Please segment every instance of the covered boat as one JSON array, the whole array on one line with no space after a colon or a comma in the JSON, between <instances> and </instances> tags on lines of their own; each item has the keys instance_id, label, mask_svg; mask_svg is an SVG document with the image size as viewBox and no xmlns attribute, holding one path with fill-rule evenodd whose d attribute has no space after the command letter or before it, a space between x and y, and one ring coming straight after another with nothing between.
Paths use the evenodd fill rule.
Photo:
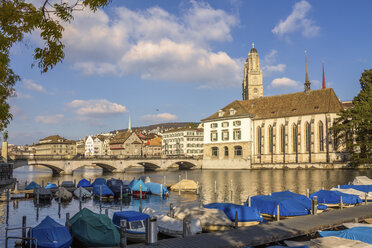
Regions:
<instances>
[{"instance_id":1,"label":"covered boat","mask_svg":"<svg viewBox=\"0 0 372 248\"><path fill-rule=\"evenodd\" d=\"M33 181L25 187L25 190L33 190L37 188L41 188L41 186L35 182Z\"/></svg>"},{"instance_id":2,"label":"covered boat","mask_svg":"<svg viewBox=\"0 0 372 248\"><path fill-rule=\"evenodd\" d=\"M61 201L68 202L66 201L71 201L72 197L72 193L68 191L68 190L63 187L60 187L58 191L56 193L56 198L59 199L57 198L61 197Z\"/></svg>"},{"instance_id":3,"label":"covered boat","mask_svg":"<svg viewBox=\"0 0 372 248\"><path fill-rule=\"evenodd\" d=\"M229 219L233 222L235 221L236 213L237 215L238 226L247 226L254 225L258 224L263 221L263 219L260 213L257 208L246 206L229 203L213 203L205 205L204 204L204 208L214 209L218 209L224 212Z\"/></svg>"},{"instance_id":4,"label":"covered boat","mask_svg":"<svg viewBox=\"0 0 372 248\"><path fill-rule=\"evenodd\" d=\"M148 176L141 176L139 179L143 181L144 183L148 183L151 182L151 178Z\"/></svg>"},{"instance_id":5,"label":"covered boat","mask_svg":"<svg viewBox=\"0 0 372 248\"><path fill-rule=\"evenodd\" d=\"M311 213L312 206L311 199L305 196L306 195L297 194L288 190L287 191L275 192L271 193L272 196L277 197L288 198L296 200L300 203L303 204ZM317 207L318 213L328 208L327 207L326 205L325 205L317 205Z\"/></svg>"},{"instance_id":6,"label":"covered boat","mask_svg":"<svg viewBox=\"0 0 372 248\"><path fill-rule=\"evenodd\" d=\"M365 200L365 197L367 197L367 201L372 201L372 192L368 192L368 193L354 189L354 188L343 189L341 188L333 188L330 190L338 191L342 193L348 194L355 195L359 196L362 200Z\"/></svg>"},{"instance_id":7,"label":"covered boat","mask_svg":"<svg viewBox=\"0 0 372 248\"><path fill-rule=\"evenodd\" d=\"M135 242L144 242L145 240L145 223L146 219L150 218L150 216L144 213L142 213L135 211L122 211L120 212L115 212L112 219L114 224L117 228L120 228L120 220L125 219L127 222L127 234L128 240Z\"/></svg>"},{"instance_id":8,"label":"covered boat","mask_svg":"<svg viewBox=\"0 0 372 248\"><path fill-rule=\"evenodd\" d=\"M80 194L83 199L86 198L90 198L92 195L92 193L87 190L83 187L80 187L76 189L73 193L75 196L75 197L79 198L80 196Z\"/></svg>"},{"instance_id":9,"label":"covered boat","mask_svg":"<svg viewBox=\"0 0 372 248\"><path fill-rule=\"evenodd\" d=\"M93 188L93 195L97 197L99 197L101 193L101 187L102 189L102 195L100 196L105 197L111 197L109 196L113 197L114 195L114 194L107 185L95 185Z\"/></svg>"},{"instance_id":10,"label":"covered boat","mask_svg":"<svg viewBox=\"0 0 372 248\"><path fill-rule=\"evenodd\" d=\"M357 240L365 243L372 244L372 228L370 227L355 227L353 228L347 229L339 231L322 231L318 232L321 237L326 237L333 236L341 238L353 240Z\"/></svg>"},{"instance_id":11,"label":"covered boat","mask_svg":"<svg viewBox=\"0 0 372 248\"><path fill-rule=\"evenodd\" d=\"M366 176L356 176L358 177L354 177L356 178L352 180L349 184L354 185L372 185L372 179L371 179Z\"/></svg>"},{"instance_id":12,"label":"covered boat","mask_svg":"<svg viewBox=\"0 0 372 248\"><path fill-rule=\"evenodd\" d=\"M194 207L174 207L174 218L182 220L186 217L192 216L192 217L200 219L203 231L207 232L223 230L232 229L233 224L223 211L217 209L213 209Z\"/></svg>"},{"instance_id":13,"label":"covered boat","mask_svg":"<svg viewBox=\"0 0 372 248\"><path fill-rule=\"evenodd\" d=\"M106 179L102 178L96 178L92 184L92 187L99 185L106 185Z\"/></svg>"},{"instance_id":14,"label":"covered boat","mask_svg":"<svg viewBox=\"0 0 372 248\"><path fill-rule=\"evenodd\" d=\"M134 179L133 180L129 186L131 190L133 195L137 197L141 196L140 195L141 190L142 191L142 195L143 199L145 197L147 192L148 192L148 188L142 180L138 180ZM132 183L133 181L133 185Z\"/></svg>"},{"instance_id":15,"label":"covered boat","mask_svg":"<svg viewBox=\"0 0 372 248\"><path fill-rule=\"evenodd\" d=\"M37 199L37 195L39 195L39 201L51 201L49 200L53 199L53 195L50 189L40 188L36 188L35 190L34 188L33 195L34 193L34 197L35 201Z\"/></svg>"},{"instance_id":16,"label":"covered boat","mask_svg":"<svg viewBox=\"0 0 372 248\"><path fill-rule=\"evenodd\" d=\"M120 236L118 230L107 215L93 213L91 210L84 208L76 214L70 219L72 233L73 237L86 246L91 247L115 247L119 246L120 240Z\"/></svg>"},{"instance_id":17,"label":"covered boat","mask_svg":"<svg viewBox=\"0 0 372 248\"><path fill-rule=\"evenodd\" d=\"M44 187L47 189L58 189L58 186L56 184L52 183L46 183L48 184Z\"/></svg>"},{"instance_id":18,"label":"covered boat","mask_svg":"<svg viewBox=\"0 0 372 248\"><path fill-rule=\"evenodd\" d=\"M62 187L71 192L73 192L76 188L74 182L70 181L63 181L61 185L61 187Z\"/></svg>"},{"instance_id":19,"label":"covered boat","mask_svg":"<svg viewBox=\"0 0 372 248\"><path fill-rule=\"evenodd\" d=\"M179 182L173 185L172 185L170 189L173 191L177 191L181 190L183 192L196 192L198 186L196 182L192 180L191 180L184 179Z\"/></svg>"},{"instance_id":20,"label":"covered boat","mask_svg":"<svg viewBox=\"0 0 372 248\"><path fill-rule=\"evenodd\" d=\"M111 189L115 196L115 197L119 197L120 196L120 192L122 192L122 195L125 197L129 196L130 192L130 190L129 186L123 184L122 180L111 178L111 179L107 181L107 186Z\"/></svg>"},{"instance_id":21,"label":"covered boat","mask_svg":"<svg viewBox=\"0 0 372 248\"><path fill-rule=\"evenodd\" d=\"M157 183L147 182L149 183L145 183L148 189L150 194L157 195L167 196L169 193L169 192L165 186L164 188L164 185Z\"/></svg>"},{"instance_id":22,"label":"covered boat","mask_svg":"<svg viewBox=\"0 0 372 248\"><path fill-rule=\"evenodd\" d=\"M342 189L353 189L367 193L372 192L372 185L340 185L339 188Z\"/></svg>"},{"instance_id":23,"label":"covered boat","mask_svg":"<svg viewBox=\"0 0 372 248\"><path fill-rule=\"evenodd\" d=\"M72 238L67 228L53 220L51 217L47 216L41 221L41 223L32 229L32 237L37 239L37 248L69 248L72 242ZM34 248L35 246L35 241L31 241ZM28 231L28 235L30 238L30 231Z\"/></svg>"},{"instance_id":24,"label":"covered boat","mask_svg":"<svg viewBox=\"0 0 372 248\"><path fill-rule=\"evenodd\" d=\"M326 190L320 190L310 195L310 198L313 199L315 195L317 198L318 203L322 203L325 204L330 207L335 207L339 206L341 199L341 195L343 204L353 205L357 204L362 203L362 200L356 195L352 195L343 193L338 191Z\"/></svg>"},{"instance_id":25,"label":"covered boat","mask_svg":"<svg viewBox=\"0 0 372 248\"><path fill-rule=\"evenodd\" d=\"M86 179L82 179L78 182L77 186L78 188L81 187L87 188L92 187L91 183Z\"/></svg>"}]
</instances>

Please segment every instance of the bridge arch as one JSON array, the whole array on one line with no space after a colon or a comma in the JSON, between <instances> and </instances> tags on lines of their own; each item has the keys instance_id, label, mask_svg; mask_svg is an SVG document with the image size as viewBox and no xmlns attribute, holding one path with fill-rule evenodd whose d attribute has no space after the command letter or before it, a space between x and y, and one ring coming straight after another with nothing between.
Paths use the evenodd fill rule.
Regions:
<instances>
[{"instance_id":1,"label":"bridge arch","mask_svg":"<svg viewBox=\"0 0 372 248\"><path fill-rule=\"evenodd\" d=\"M152 162L146 161L143 161L136 163L144 167L145 171L147 170L150 171L155 171L161 168L160 166Z\"/></svg>"},{"instance_id":2,"label":"bridge arch","mask_svg":"<svg viewBox=\"0 0 372 248\"><path fill-rule=\"evenodd\" d=\"M183 160L179 161L177 161L173 163L170 167L170 168L174 168L178 167L179 170L189 170L193 168L193 167L197 167L197 165L196 164L189 161Z\"/></svg>"},{"instance_id":3,"label":"bridge arch","mask_svg":"<svg viewBox=\"0 0 372 248\"><path fill-rule=\"evenodd\" d=\"M97 163L85 164L81 164L77 166L75 166L77 167L72 170L75 171L86 166L89 166L94 165L101 168L103 171L104 172L113 172L116 168L113 166L106 163L102 163L101 162Z\"/></svg>"},{"instance_id":4,"label":"bridge arch","mask_svg":"<svg viewBox=\"0 0 372 248\"><path fill-rule=\"evenodd\" d=\"M59 174L64 170L60 168L50 164L46 163L30 163L26 161L22 163L17 163L13 165L13 169L19 168L25 166L33 166L40 165L47 168L51 169L53 174Z\"/></svg>"}]
</instances>

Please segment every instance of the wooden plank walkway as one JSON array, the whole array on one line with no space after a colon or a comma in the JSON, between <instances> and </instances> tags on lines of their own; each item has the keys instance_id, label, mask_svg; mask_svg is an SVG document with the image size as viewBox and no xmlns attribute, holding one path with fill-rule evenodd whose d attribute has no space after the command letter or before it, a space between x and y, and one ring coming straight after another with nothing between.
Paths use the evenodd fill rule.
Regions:
<instances>
[{"instance_id":1,"label":"wooden plank walkway","mask_svg":"<svg viewBox=\"0 0 372 248\"><path fill-rule=\"evenodd\" d=\"M264 224L236 229L220 232L201 234L185 238L180 238L160 240L156 246L157 247L173 248L180 248L185 247L189 248L200 247L204 248L211 247L232 247L255 246L288 239L316 232L318 230L322 230L335 227L347 222L354 222L356 218L360 220L372 217L372 204L368 204L351 208L326 212L316 215L311 215ZM135 245L131 245L128 247L150 247L143 244L137 244Z\"/></svg>"}]
</instances>

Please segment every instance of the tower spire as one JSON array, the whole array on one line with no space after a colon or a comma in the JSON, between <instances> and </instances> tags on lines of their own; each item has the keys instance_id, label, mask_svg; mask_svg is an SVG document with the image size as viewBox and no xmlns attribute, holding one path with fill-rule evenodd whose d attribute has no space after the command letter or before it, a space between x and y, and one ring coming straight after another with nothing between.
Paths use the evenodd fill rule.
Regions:
<instances>
[{"instance_id":1,"label":"tower spire","mask_svg":"<svg viewBox=\"0 0 372 248\"><path fill-rule=\"evenodd\" d=\"M307 57L307 52L305 49L305 57L306 69L305 84L304 83L305 89L305 93L309 93L310 91L311 84L309 80L308 72Z\"/></svg>"},{"instance_id":2,"label":"tower spire","mask_svg":"<svg viewBox=\"0 0 372 248\"><path fill-rule=\"evenodd\" d=\"M324 66L324 60L322 64L323 64L323 75L322 82L323 80L322 85L322 89L326 89L325 77Z\"/></svg>"},{"instance_id":3,"label":"tower spire","mask_svg":"<svg viewBox=\"0 0 372 248\"><path fill-rule=\"evenodd\" d=\"M129 111L129 118L128 127L128 131L131 132L132 131L131 128L131 116Z\"/></svg>"}]
</instances>

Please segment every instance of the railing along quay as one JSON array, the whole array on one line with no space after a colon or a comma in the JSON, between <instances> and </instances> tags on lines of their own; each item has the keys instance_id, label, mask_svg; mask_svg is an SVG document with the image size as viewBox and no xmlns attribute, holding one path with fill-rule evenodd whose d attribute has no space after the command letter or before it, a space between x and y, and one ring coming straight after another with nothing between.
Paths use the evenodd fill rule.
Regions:
<instances>
[{"instance_id":1,"label":"railing along quay","mask_svg":"<svg viewBox=\"0 0 372 248\"><path fill-rule=\"evenodd\" d=\"M289 239L317 232L319 230L323 230L333 228L342 225L342 223L353 222L369 218L372 218L372 204L366 204L368 205L358 206L341 210L333 210L328 212L324 212L316 215L310 215L279 221L273 222L247 227L243 227L226 231L210 233L205 233L184 238L178 238L161 240L157 242L157 247L164 247L169 248L174 247L180 248L184 247L190 248L205 247L232 247L255 246L262 245ZM135 248L148 247L146 244L137 244L128 246Z\"/></svg>"}]
</instances>

